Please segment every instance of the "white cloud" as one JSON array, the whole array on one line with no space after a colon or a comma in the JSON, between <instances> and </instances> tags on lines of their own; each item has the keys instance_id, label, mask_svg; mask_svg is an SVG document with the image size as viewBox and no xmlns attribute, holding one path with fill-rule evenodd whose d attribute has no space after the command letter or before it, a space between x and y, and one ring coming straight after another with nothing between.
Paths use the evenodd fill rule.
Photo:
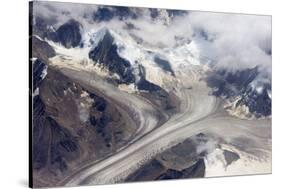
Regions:
<instances>
[{"instance_id":1,"label":"white cloud","mask_svg":"<svg viewBox=\"0 0 281 189\"><path fill-rule=\"evenodd\" d=\"M265 52L271 50L271 16L246 15L203 12L192 12L189 16L189 21L194 29L202 29L210 35L214 35L216 39L212 42L205 42L201 44L202 48L201 54L206 55L217 62L216 67L221 68L228 68L232 70L250 68L260 65L264 65L269 68L271 68L271 56Z\"/></svg>"},{"instance_id":2,"label":"white cloud","mask_svg":"<svg viewBox=\"0 0 281 189\"><path fill-rule=\"evenodd\" d=\"M173 47L176 43L175 36L183 36L186 38L191 38L197 42L202 57L207 57L215 62L215 68L224 68L234 72L237 69L252 68L259 65L266 74L271 76L271 16L266 16L218 13L194 11L190 11L186 16L176 17L166 26L163 21L166 18L164 13L161 19L155 20L150 18L148 9L135 9L133 10L141 14L138 19L129 19L125 22L115 18L109 22L99 23L94 23L92 19L93 12L97 9L96 5L64 3L36 2L35 14L43 16L46 18L52 18L57 21L56 26L58 26L71 18L78 20L83 26L85 30L97 29L105 26L111 29L121 32L132 32L149 44ZM130 31L124 29L127 21L134 24L137 29ZM203 31L211 40L207 41L199 34Z\"/></svg>"}]
</instances>

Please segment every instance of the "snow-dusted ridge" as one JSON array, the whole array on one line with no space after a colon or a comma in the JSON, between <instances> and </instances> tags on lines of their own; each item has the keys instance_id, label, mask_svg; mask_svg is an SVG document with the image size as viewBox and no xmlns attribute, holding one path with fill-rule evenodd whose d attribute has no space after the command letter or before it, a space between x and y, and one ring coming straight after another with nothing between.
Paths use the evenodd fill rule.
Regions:
<instances>
[{"instance_id":1,"label":"snow-dusted ridge","mask_svg":"<svg viewBox=\"0 0 281 189\"><path fill-rule=\"evenodd\" d=\"M175 81L175 78L160 68L154 61L155 55L159 55L165 58L170 64L173 70L182 70L182 66L194 65L199 67L199 63L198 59L199 53L194 42L173 48L167 48L163 49L155 47L146 46L142 44L138 44L129 34L116 32L105 27L87 32L82 35L82 43L81 47L70 48L68 49L61 45L50 40L46 40L55 50L58 55L51 59L51 63L55 65L64 66L69 66L76 69L91 70L96 72L103 76L108 76L109 71L97 62L93 62L89 57L90 50L94 49L103 38L106 32L110 32L118 49L117 49L119 56L129 61L133 68L135 77L138 78L138 65L140 64L146 69L146 79L151 82L164 88L165 88L173 82Z\"/></svg>"},{"instance_id":2,"label":"snow-dusted ridge","mask_svg":"<svg viewBox=\"0 0 281 189\"><path fill-rule=\"evenodd\" d=\"M95 48L108 32L113 38L113 42L117 47L117 52L119 56L128 61L131 65L133 74L137 83L139 79L139 65L141 65L145 68L146 74L146 80L159 86L170 92L173 87L175 82L177 82L178 78L185 74L184 72L191 69L200 71L196 73L192 71L192 73L195 77L199 78L204 76L205 72L209 70L209 64L212 60L202 56L200 53L199 46L207 42L202 42L202 39L197 37L189 41L177 46L168 48L161 48L154 46L147 45L143 43L138 43L129 33L114 31L106 27L102 27L96 30L85 31L83 32L81 45L77 47L67 49L62 45L49 40L45 40L55 49L57 56L51 58L51 63L58 66L69 67L78 70L93 71L104 77L119 79L118 74L110 74L110 71L98 62L95 62L89 58L89 52ZM237 100L230 99L226 104L225 107L230 114L245 119L253 119L254 117L247 106L243 105L236 106ZM171 69L175 72L174 76L160 68L154 60L155 56L161 57L169 62ZM120 84L119 89L132 93L136 92L136 86L133 84L128 85ZM263 87L257 80L249 85L259 94L263 91ZM271 97L271 91L267 90L268 97Z\"/></svg>"}]
</instances>

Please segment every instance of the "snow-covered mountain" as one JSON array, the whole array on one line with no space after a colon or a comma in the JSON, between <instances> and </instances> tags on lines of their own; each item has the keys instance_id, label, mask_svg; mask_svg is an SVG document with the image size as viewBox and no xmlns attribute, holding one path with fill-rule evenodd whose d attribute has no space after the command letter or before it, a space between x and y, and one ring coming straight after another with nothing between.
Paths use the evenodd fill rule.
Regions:
<instances>
[{"instance_id":1,"label":"snow-covered mountain","mask_svg":"<svg viewBox=\"0 0 281 189\"><path fill-rule=\"evenodd\" d=\"M265 25L270 23L267 17L260 17L248 15L224 14L150 8L143 8L39 2L34 2L30 16L32 33L30 40L32 47L30 62L32 69L33 83L31 89L33 108L32 128L33 140L33 164L34 186L70 186L94 183L98 184L119 182L129 180L135 181L144 179L153 180L231 175L241 174L241 167L249 174L271 172L271 34Z\"/></svg>"},{"instance_id":2,"label":"snow-covered mountain","mask_svg":"<svg viewBox=\"0 0 281 189\"><path fill-rule=\"evenodd\" d=\"M246 69L234 72L229 72L225 70L220 70L209 74L207 78L209 86L210 86L214 89L213 92L214 95L219 96L226 99L227 103L224 105L228 112L234 115L246 118L253 118L257 117L259 118L264 117L271 116L271 85L267 82L265 82L265 78L262 76L261 71L259 67L255 67L250 69Z\"/></svg>"},{"instance_id":3,"label":"snow-covered mountain","mask_svg":"<svg viewBox=\"0 0 281 189\"><path fill-rule=\"evenodd\" d=\"M180 11L156 9L138 9L123 7L107 7L99 6L92 18L85 16L85 19L92 19L96 23L110 22L111 20L118 19L127 23L127 28L122 32L100 25L94 29L90 29L73 19L67 21L61 25L56 26L51 23L42 22L34 25L34 32L40 38L48 42L55 50L57 54L51 61L56 64L71 64L71 66L81 69L93 70L101 75L114 81L123 90L130 92L141 90L145 91L162 89L171 90L173 85L180 77L182 69L192 66L199 67L200 72L198 72L196 77L201 78L207 78L208 85L214 89L213 94L225 98L227 102L225 106L229 113L238 116L248 118L253 117L265 117L271 115L271 82L259 82L265 78L259 77L261 71L255 68L250 69L246 68L235 72L221 69L212 69L217 60L210 59L200 52L200 45L206 43L211 43L216 39L210 40L206 31L199 29L194 31L193 37L179 36L175 37L175 45L171 46L155 46L146 41L140 36L137 37L130 29L139 30L130 21L138 19L144 15L148 15L150 20L160 22L164 25L170 25L177 17L189 15L187 11ZM208 74L212 70L212 75ZM148 11L146 14L142 11Z\"/></svg>"}]
</instances>

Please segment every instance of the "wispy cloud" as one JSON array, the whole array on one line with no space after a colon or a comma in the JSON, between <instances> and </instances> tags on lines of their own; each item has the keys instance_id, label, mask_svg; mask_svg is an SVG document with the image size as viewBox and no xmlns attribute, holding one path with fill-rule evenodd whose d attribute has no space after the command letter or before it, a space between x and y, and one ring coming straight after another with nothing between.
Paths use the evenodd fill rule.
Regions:
<instances>
[{"instance_id":1,"label":"wispy cloud","mask_svg":"<svg viewBox=\"0 0 281 189\"><path fill-rule=\"evenodd\" d=\"M209 35L213 35L215 39L211 42L205 41L200 44L202 49L201 53L217 61L216 67L221 68L228 68L231 70L241 69L261 65L271 68L271 46L271 17L267 16L249 15L229 14L202 12L194 12L189 15L189 20L194 30L202 29Z\"/></svg>"},{"instance_id":2,"label":"wispy cloud","mask_svg":"<svg viewBox=\"0 0 281 189\"><path fill-rule=\"evenodd\" d=\"M259 65L267 75L271 75L271 16L250 15L218 13L194 11L189 11L186 15L176 17L167 24L164 20L166 19L167 15L161 13L160 19L151 19L149 9L137 8L132 8L138 15L138 19L128 18L126 21L114 18L108 22L104 22L98 23L93 21L93 13L97 10L98 6L94 5L46 2L36 2L35 15L41 16L54 22L54 26L58 26L72 18L80 22L85 30L97 29L104 26L120 32L131 32L146 42L152 45L160 45L166 47L173 47L176 43L176 36L188 38L197 42L201 56L206 57L214 61L216 69L226 69L233 71L240 69L251 68ZM128 23L134 24L135 29L131 30L124 29Z\"/></svg>"}]
</instances>

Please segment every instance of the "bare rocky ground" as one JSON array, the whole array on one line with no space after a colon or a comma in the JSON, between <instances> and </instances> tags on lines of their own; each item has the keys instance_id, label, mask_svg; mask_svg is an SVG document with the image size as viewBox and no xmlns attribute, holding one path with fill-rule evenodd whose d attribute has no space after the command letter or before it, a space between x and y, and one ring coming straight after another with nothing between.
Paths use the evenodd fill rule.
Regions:
<instances>
[{"instance_id":1,"label":"bare rocky ground","mask_svg":"<svg viewBox=\"0 0 281 189\"><path fill-rule=\"evenodd\" d=\"M145 132L140 130L140 121L137 115L133 113L127 104L116 100L111 96L104 93L104 91L97 89L74 78L70 78L63 73L60 69L49 64L48 58L54 56L52 48L45 42L35 37L32 37L33 48L33 57L38 58L33 65L34 88L32 92L36 93L33 98L33 151L34 187L49 186L54 186L60 181L74 174L77 170L86 165L103 159L116 152L127 145ZM171 106L177 101L176 97L171 94L163 93L162 97L156 93L152 95L142 93L138 98L146 98L156 112L151 112L158 119L158 125L166 121L168 115L176 111L176 107ZM46 75L42 78L43 71Z\"/></svg>"},{"instance_id":2,"label":"bare rocky ground","mask_svg":"<svg viewBox=\"0 0 281 189\"><path fill-rule=\"evenodd\" d=\"M139 181L164 180L176 179L193 178L204 178L206 169L205 161L206 157L210 151L216 149L216 148L221 149L219 143L212 143L213 145L209 148L207 148L208 143L213 142L215 139L202 133L199 133L168 149L158 154L152 159L136 171L128 176L125 180L126 182ZM227 150L223 150L223 157L226 162L226 166L228 166L239 159L241 157L235 152ZM199 147L203 147L201 151Z\"/></svg>"},{"instance_id":3,"label":"bare rocky ground","mask_svg":"<svg viewBox=\"0 0 281 189\"><path fill-rule=\"evenodd\" d=\"M189 138L157 155L151 160L144 165L139 169L132 174L127 177L126 181L140 181L163 180L173 179L188 178L197 178L204 177L205 170L205 166L203 158L205 152L197 153L197 145L200 143L206 143L207 139L204 134L200 133L194 137Z\"/></svg>"},{"instance_id":4,"label":"bare rocky ground","mask_svg":"<svg viewBox=\"0 0 281 189\"><path fill-rule=\"evenodd\" d=\"M105 157L128 143L133 137L136 132L137 126L133 120L128 116L119 111L115 104L107 100L105 96L101 97L89 91L71 80L55 69L49 67L47 75L39 87L40 94L34 98L34 104L35 110L33 126L34 149L34 180L39 182L33 184L38 187L42 183L52 185L82 165L88 161L95 161ZM37 114L37 109L40 109Z\"/></svg>"}]
</instances>

